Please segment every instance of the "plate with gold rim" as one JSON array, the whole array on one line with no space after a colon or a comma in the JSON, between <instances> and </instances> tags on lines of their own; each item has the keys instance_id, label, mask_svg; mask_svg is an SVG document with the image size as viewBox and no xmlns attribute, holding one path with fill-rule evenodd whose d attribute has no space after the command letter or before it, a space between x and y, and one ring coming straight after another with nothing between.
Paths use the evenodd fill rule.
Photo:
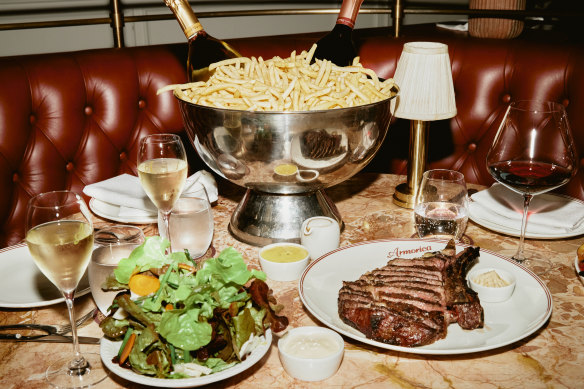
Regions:
<instances>
[{"instance_id":1,"label":"plate with gold rim","mask_svg":"<svg viewBox=\"0 0 584 389\"><path fill-rule=\"evenodd\" d=\"M300 297L305 307L320 321L332 329L352 339L381 348L407 353L437 355L448 355L472 353L495 349L512 344L534 333L547 322L551 314L553 305L551 293L542 280L527 268L508 258L488 250L481 249L479 258L472 268L500 268L513 274L517 282L516 288L510 300L499 303L481 303L484 310L484 327L473 330L463 330L455 323L448 326L446 337L431 344L417 347L395 346L367 338L364 334L344 323L339 317L337 299L343 281L353 281L358 279L362 274L385 265L389 260L397 258L416 258L427 252L441 251L446 245L448 241L427 239L394 239L386 240L365 241L341 247L322 256L309 264L300 279L298 285ZM457 253L463 250L469 245L456 244Z\"/></svg>"}]
</instances>

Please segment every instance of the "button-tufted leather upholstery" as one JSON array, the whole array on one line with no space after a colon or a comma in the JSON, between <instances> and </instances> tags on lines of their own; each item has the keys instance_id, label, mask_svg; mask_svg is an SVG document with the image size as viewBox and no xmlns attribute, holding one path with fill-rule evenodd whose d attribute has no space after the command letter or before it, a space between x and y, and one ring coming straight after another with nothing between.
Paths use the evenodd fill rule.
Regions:
<instances>
[{"instance_id":1,"label":"button-tufted leather upholstery","mask_svg":"<svg viewBox=\"0 0 584 389\"><path fill-rule=\"evenodd\" d=\"M81 193L84 186L125 172L136 174L137 151L139 139L146 134L158 132L184 132L180 112L172 94L156 95L157 89L167 84L185 82L183 45L172 47L154 47L118 50L114 49L87 51L63 54L38 55L0 59L0 248L23 239L25 210L28 201L34 194L67 188ZM201 161L192 161L191 167L202 166ZM194 148L190 147L190 156L195 156ZM190 145L185 136L185 144Z\"/></svg>"},{"instance_id":2,"label":"button-tufted leather upholstery","mask_svg":"<svg viewBox=\"0 0 584 389\"><path fill-rule=\"evenodd\" d=\"M136 174L137 141L145 134L159 132L176 132L184 136L183 126L178 106L170 93L156 95L157 89L166 84L185 82L186 44L175 44L147 47L93 50L68 53L0 58L0 247L18 242L24 237L24 211L30 197L41 192L69 188L81 193L84 186L125 172ZM463 34L448 33L415 27L404 30L405 38L393 39L386 29L358 31L355 38L364 65L373 68L383 78L392 76L404 42L415 40L441 41L449 45L458 112L455 118L430 124L429 168L443 167L460 170L471 183L489 184L493 182L485 167L485 157L495 132L497 119L510 100L532 98L554 100L566 105L580 156L584 158L584 49L582 44L542 39L486 40L470 38ZM366 170L405 174L408 149L409 125L407 120L395 120L383 146ZM243 55L286 56L293 50L307 49L319 34L307 34L302 36L291 36L236 39L231 42ZM562 191L584 200L584 168ZM195 171L203 166L185 136L191 157L190 168Z\"/></svg>"}]
</instances>

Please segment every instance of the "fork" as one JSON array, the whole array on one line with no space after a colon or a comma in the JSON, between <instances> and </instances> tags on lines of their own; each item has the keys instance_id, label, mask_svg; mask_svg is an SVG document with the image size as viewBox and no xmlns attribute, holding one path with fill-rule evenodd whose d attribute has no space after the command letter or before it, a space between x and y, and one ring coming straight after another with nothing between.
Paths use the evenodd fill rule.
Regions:
<instances>
[{"instance_id":1,"label":"fork","mask_svg":"<svg viewBox=\"0 0 584 389\"><path fill-rule=\"evenodd\" d=\"M67 333L71 331L71 325L69 321L67 324L61 325L54 325L52 326L56 329L54 333L58 335L62 335ZM94 316L93 315L95 310L93 309L88 312L76 320L75 323L76 327L80 327L83 324L89 319ZM1 325L0 328L2 328Z\"/></svg>"},{"instance_id":2,"label":"fork","mask_svg":"<svg viewBox=\"0 0 584 389\"><path fill-rule=\"evenodd\" d=\"M71 331L71 323L61 325L54 325L32 324L24 324L2 325L0 326L0 330L11 329L24 329L39 330L50 334L63 335ZM75 323L77 327L81 326L84 323L90 318L94 315L94 308L84 315L77 319Z\"/></svg>"}]
</instances>

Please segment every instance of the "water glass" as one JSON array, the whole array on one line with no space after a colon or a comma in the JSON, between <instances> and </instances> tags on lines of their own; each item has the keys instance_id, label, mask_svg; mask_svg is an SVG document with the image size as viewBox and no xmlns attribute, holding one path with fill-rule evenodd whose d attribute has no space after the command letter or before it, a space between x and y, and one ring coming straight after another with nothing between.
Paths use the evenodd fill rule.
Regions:
<instances>
[{"instance_id":1,"label":"water glass","mask_svg":"<svg viewBox=\"0 0 584 389\"><path fill-rule=\"evenodd\" d=\"M443 169L424 171L419 191L416 198L414 210L415 225L419 238L432 237L444 239L453 239L458 242L464 234L468 221L468 195L464 175L456 171Z\"/></svg>"},{"instance_id":2,"label":"water glass","mask_svg":"<svg viewBox=\"0 0 584 389\"><path fill-rule=\"evenodd\" d=\"M125 225L115 225L103 228L95 232L94 237L94 242L97 247L94 249L88 269L88 276L91 292L94 300L98 308L104 315L108 315L108 309L112 302L117 292L113 291L106 292L102 290L101 286L112 273L121 259L128 257L133 250L144 242L145 239L143 231L137 226Z\"/></svg>"},{"instance_id":3,"label":"water glass","mask_svg":"<svg viewBox=\"0 0 584 389\"><path fill-rule=\"evenodd\" d=\"M170 214L169 221L169 227L173 251L182 251L186 248L192 258L198 258L204 255L210 246L213 238L214 226L213 216L211 207L206 190L202 186L197 189L190 189L187 193L183 193L176 203ZM161 236L167 238L163 224L162 216L159 211L158 221L159 231Z\"/></svg>"}]
</instances>

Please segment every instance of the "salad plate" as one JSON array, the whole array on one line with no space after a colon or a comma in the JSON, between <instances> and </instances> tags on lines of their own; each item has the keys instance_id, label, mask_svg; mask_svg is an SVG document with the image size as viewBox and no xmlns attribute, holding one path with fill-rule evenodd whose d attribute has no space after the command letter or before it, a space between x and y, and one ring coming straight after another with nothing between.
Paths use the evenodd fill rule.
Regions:
<instances>
[{"instance_id":1,"label":"salad plate","mask_svg":"<svg viewBox=\"0 0 584 389\"><path fill-rule=\"evenodd\" d=\"M103 218L117 222L133 224L142 224L157 223L158 219L158 215L155 212L154 214L126 215L120 216L121 206L102 201L92 197L89 202L89 207L93 213Z\"/></svg>"},{"instance_id":2,"label":"salad plate","mask_svg":"<svg viewBox=\"0 0 584 389\"><path fill-rule=\"evenodd\" d=\"M46 306L63 302L64 298L57 288L45 277L35 264L26 244L23 243L0 249L0 307L7 308L30 308ZM76 298L89 293L89 285L87 273L85 273L79 284L76 294Z\"/></svg>"},{"instance_id":3,"label":"salad plate","mask_svg":"<svg viewBox=\"0 0 584 389\"><path fill-rule=\"evenodd\" d=\"M114 314L101 321L104 338L101 343L101 360L115 374L130 381L149 386L166 387L190 387L204 385L222 380L244 371L260 360L271 346L272 336L271 329L279 332L286 328L288 321L276 314L271 307L264 304L269 297L269 286L263 281L264 273L254 269L249 269L241 253L229 246L215 257L206 259L202 265L195 267L184 252L167 253L168 241L158 236L147 237L143 244L133 250L131 255L121 260L115 269L115 277L106 279L104 289L128 289L130 293L118 294L115 302L136 320L126 320ZM129 338L133 331L137 331L136 344L141 346L132 348L127 361L131 368L121 367L111 359L118 355L123 338ZM207 353L209 358L199 363L192 361L194 350ZM246 356L242 362L235 363L238 354ZM155 276L150 270L166 268ZM163 371L162 375L167 378L154 377L156 371ZM193 371L210 373L199 377ZM148 362L151 356L161 363ZM132 294L143 297L135 300Z\"/></svg>"},{"instance_id":4,"label":"salad plate","mask_svg":"<svg viewBox=\"0 0 584 389\"><path fill-rule=\"evenodd\" d=\"M265 332L265 338L247 357L244 361L225 370L212 374L194 378L170 379L157 378L139 374L129 369L123 368L116 363L112 363L112 359L115 355L116 357L122 341L111 341L105 338L102 338L100 349L101 358L103 362L109 370L120 377L132 382L144 385L156 387L179 388L184 388L195 387L209 384L229 378L247 370L260 361L270 348L272 341L272 334L270 329Z\"/></svg>"},{"instance_id":5,"label":"salad plate","mask_svg":"<svg viewBox=\"0 0 584 389\"><path fill-rule=\"evenodd\" d=\"M299 281L299 295L305 307L322 323L342 334L355 340L385 349L415 354L448 355L471 353L495 349L514 343L532 334L546 323L552 313L552 295L543 282L528 269L510 259L490 251L481 249L478 261L471 269L488 268L500 268L512 274L516 280L516 288L511 298L505 302L497 303L481 302L485 314L484 328L470 331L461 329L456 323L449 326L446 338L429 345L417 347L406 347L390 345L367 338L362 333L347 325L340 319L337 309L338 293L343 281L354 281L366 272L385 265L390 259L419 257L424 252L441 251L446 245L448 241L425 239L393 239L361 242L340 248L326 254L311 263L304 272ZM469 245L456 244L457 252L461 251Z\"/></svg>"}]
</instances>

